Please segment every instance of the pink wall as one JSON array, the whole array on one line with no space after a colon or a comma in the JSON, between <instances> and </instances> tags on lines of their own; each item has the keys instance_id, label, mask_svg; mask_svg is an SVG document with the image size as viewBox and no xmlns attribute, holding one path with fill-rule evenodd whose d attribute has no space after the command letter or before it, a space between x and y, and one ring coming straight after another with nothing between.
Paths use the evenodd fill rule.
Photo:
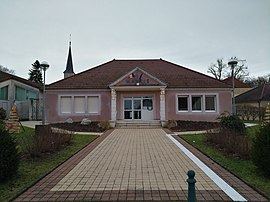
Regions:
<instances>
[{"instance_id":1,"label":"pink wall","mask_svg":"<svg viewBox=\"0 0 270 202\"><path fill-rule=\"evenodd\" d=\"M217 119L220 115L222 113L225 111L231 112L232 105L231 102L231 91L208 91L210 90L204 91L182 91L170 90L166 90L166 99L165 103L166 107L166 120L181 120L202 121L217 121ZM202 95L204 94L215 94L217 97L217 108L216 112L204 112L206 111L198 112L178 112L177 107L177 95Z\"/></svg>"},{"instance_id":2,"label":"pink wall","mask_svg":"<svg viewBox=\"0 0 270 202\"><path fill-rule=\"evenodd\" d=\"M46 96L46 118L48 122L62 122L71 117L74 121L80 121L84 118L88 118L91 120L111 120L111 94L110 90L106 91L69 91L67 92L47 91ZM231 91L208 91L210 90L205 91L201 90L202 91L195 90L191 91L171 90L165 89L166 94L165 103L166 109L165 116L166 120L178 120L209 121L214 121L225 111L231 112ZM98 115L84 114L80 115L76 114L60 114L60 95L63 96L83 96L96 95L100 96L101 105L100 106L100 110ZM177 112L177 95L192 95L215 94L217 98L217 112ZM160 91L137 91L139 92L116 91L117 95L117 120L123 119L123 98L126 96L153 96L154 119L160 120Z\"/></svg>"},{"instance_id":3,"label":"pink wall","mask_svg":"<svg viewBox=\"0 0 270 202\"><path fill-rule=\"evenodd\" d=\"M75 121L80 121L84 118L88 118L91 120L110 120L111 118L111 95L110 91L100 91L102 92L94 91L71 91L65 92L47 91L46 94L46 120L51 123L54 122L62 122L68 119L68 118L72 118L74 122ZM61 114L60 111L60 95L63 96L92 96L90 95L100 96L101 103L100 108L99 114L97 115L85 114Z\"/></svg>"}]
</instances>

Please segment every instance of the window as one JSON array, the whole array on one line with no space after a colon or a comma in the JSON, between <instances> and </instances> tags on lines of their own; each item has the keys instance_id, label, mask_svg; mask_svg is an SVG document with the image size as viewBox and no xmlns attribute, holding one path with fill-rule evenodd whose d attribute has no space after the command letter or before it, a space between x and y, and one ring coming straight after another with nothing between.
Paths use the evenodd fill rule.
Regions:
<instances>
[{"instance_id":1,"label":"window","mask_svg":"<svg viewBox=\"0 0 270 202\"><path fill-rule=\"evenodd\" d=\"M88 113L98 113L99 111L99 97L97 96L88 96L87 105Z\"/></svg>"},{"instance_id":2,"label":"window","mask_svg":"<svg viewBox=\"0 0 270 202\"><path fill-rule=\"evenodd\" d=\"M178 111L188 111L188 96L181 96L179 97L178 98Z\"/></svg>"},{"instance_id":3,"label":"window","mask_svg":"<svg viewBox=\"0 0 270 202\"><path fill-rule=\"evenodd\" d=\"M72 97L70 96L64 96L60 98L60 109L61 113L72 113Z\"/></svg>"},{"instance_id":4,"label":"window","mask_svg":"<svg viewBox=\"0 0 270 202\"><path fill-rule=\"evenodd\" d=\"M38 92L30 91L29 89L28 94L28 99L37 99L38 98L37 93Z\"/></svg>"},{"instance_id":5,"label":"window","mask_svg":"<svg viewBox=\"0 0 270 202\"><path fill-rule=\"evenodd\" d=\"M15 100L19 101L23 101L26 100L26 90L23 88L16 86L15 91Z\"/></svg>"},{"instance_id":6,"label":"window","mask_svg":"<svg viewBox=\"0 0 270 202\"><path fill-rule=\"evenodd\" d=\"M74 112L77 113L85 113L85 97L83 96L77 96L75 97L74 98Z\"/></svg>"},{"instance_id":7,"label":"window","mask_svg":"<svg viewBox=\"0 0 270 202\"><path fill-rule=\"evenodd\" d=\"M69 114L67 113L74 114L86 114L91 113L98 114L99 112L99 96L61 96L60 99L60 113Z\"/></svg>"},{"instance_id":8,"label":"window","mask_svg":"<svg viewBox=\"0 0 270 202\"><path fill-rule=\"evenodd\" d=\"M8 86L6 86L1 88L0 89L0 100L8 100Z\"/></svg>"},{"instance_id":9,"label":"window","mask_svg":"<svg viewBox=\"0 0 270 202\"><path fill-rule=\"evenodd\" d=\"M216 112L218 111L217 99L217 95L213 94L207 94L195 95L191 94L187 95L183 94L184 95L179 95L178 94L176 103L177 105L177 111L180 112L186 112L190 113L195 112Z\"/></svg>"},{"instance_id":10,"label":"window","mask_svg":"<svg viewBox=\"0 0 270 202\"><path fill-rule=\"evenodd\" d=\"M201 111L202 109L202 101L201 96L192 96L192 111Z\"/></svg>"},{"instance_id":11,"label":"window","mask_svg":"<svg viewBox=\"0 0 270 202\"><path fill-rule=\"evenodd\" d=\"M208 111L216 111L216 96L214 95L208 95L206 96L205 97L205 110Z\"/></svg>"}]
</instances>

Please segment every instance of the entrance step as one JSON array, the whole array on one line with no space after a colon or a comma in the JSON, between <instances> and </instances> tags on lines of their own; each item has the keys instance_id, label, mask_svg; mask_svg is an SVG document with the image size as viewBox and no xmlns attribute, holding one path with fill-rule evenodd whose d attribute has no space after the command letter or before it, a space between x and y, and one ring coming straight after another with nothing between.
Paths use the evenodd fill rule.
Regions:
<instances>
[{"instance_id":1,"label":"entrance step","mask_svg":"<svg viewBox=\"0 0 270 202\"><path fill-rule=\"evenodd\" d=\"M116 128L161 128L161 124L160 120L150 120L146 121L140 120L134 120L130 121L124 120L118 120L120 121L116 121Z\"/></svg>"}]
</instances>

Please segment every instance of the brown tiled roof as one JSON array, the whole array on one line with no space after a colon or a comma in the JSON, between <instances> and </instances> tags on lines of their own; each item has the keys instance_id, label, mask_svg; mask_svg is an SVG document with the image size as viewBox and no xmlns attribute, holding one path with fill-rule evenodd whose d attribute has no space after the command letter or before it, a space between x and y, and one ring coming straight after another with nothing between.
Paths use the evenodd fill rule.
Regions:
<instances>
[{"instance_id":1,"label":"brown tiled roof","mask_svg":"<svg viewBox=\"0 0 270 202\"><path fill-rule=\"evenodd\" d=\"M100 89L109 88L109 85L126 74L127 74L135 68L138 67L155 77L161 81L167 84L167 87L172 88L176 87L185 88L228 88L229 86L223 82L217 80L209 76L200 73L179 65L160 59L154 59L150 60L113 60L103 64L80 73L62 80L56 82L49 85L46 89Z\"/></svg>"},{"instance_id":2,"label":"brown tiled roof","mask_svg":"<svg viewBox=\"0 0 270 202\"><path fill-rule=\"evenodd\" d=\"M234 80L235 86L235 88L252 88L247 84L246 84L242 81L238 79L235 78ZM232 86L232 77L229 77L225 79L222 81L226 83L231 86Z\"/></svg>"},{"instance_id":3,"label":"brown tiled roof","mask_svg":"<svg viewBox=\"0 0 270 202\"><path fill-rule=\"evenodd\" d=\"M244 103L251 102L266 101L270 101L270 83L266 84L264 84L248 91L236 97L236 103Z\"/></svg>"},{"instance_id":4,"label":"brown tiled roof","mask_svg":"<svg viewBox=\"0 0 270 202\"><path fill-rule=\"evenodd\" d=\"M31 81L8 73L1 71L0 72L0 82L6 81L12 79L20 82L33 87L41 90L42 89L42 85Z\"/></svg>"}]
</instances>

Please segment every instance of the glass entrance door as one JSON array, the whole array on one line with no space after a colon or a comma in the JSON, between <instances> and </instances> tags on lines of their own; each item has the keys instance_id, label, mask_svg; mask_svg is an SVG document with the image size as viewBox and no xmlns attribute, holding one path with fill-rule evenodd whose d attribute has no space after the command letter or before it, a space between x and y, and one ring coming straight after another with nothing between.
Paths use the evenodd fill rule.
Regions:
<instances>
[{"instance_id":1,"label":"glass entrance door","mask_svg":"<svg viewBox=\"0 0 270 202\"><path fill-rule=\"evenodd\" d=\"M125 98L124 101L124 119L133 119L132 113L133 111L132 103L132 99L130 98Z\"/></svg>"},{"instance_id":2,"label":"glass entrance door","mask_svg":"<svg viewBox=\"0 0 270 202\"><path fill-rule=\"evenodd\" d=\"M153 97L151 96L146 96L142 97L140 96L136 96L134 97L124 97L124 119L129 120L152 120L153 118Z\"/></svg>"},{"instance_id":3,"label":"glass entrance door","mask_svg":"<svg viewBox=\"0 0 270 202\"><path fill-rule=\"evenodd\" d=\"M124 119L133 119L138 120L136 119L141 119L142 101L141 97L125 97L124 100Z\"/></svg>"},{"instance_id":4,"label":"glass entrance door","mask_svg":"<svg viewBox=\"0 0 270 202\"><path fill-rule=\"evenodd\" d=\"M136 97L133 101L133 119L141 119L141 114L142 106L141 108L142 104L141 102L143 101L139 98L136 99Z\"/></svg>"}]
</instances>

